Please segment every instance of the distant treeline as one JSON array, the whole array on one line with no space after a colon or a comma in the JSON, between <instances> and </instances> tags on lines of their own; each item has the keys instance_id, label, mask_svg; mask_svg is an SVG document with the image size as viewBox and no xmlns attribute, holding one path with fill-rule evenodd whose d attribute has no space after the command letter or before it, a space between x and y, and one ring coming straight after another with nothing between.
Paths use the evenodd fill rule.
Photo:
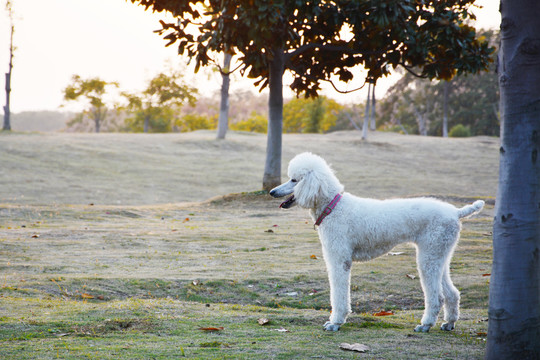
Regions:
<instances>
[{"instance_id":1,"label":"distant treeline","mask_svg":"<svg viewBox=\"0 0 540 360\"><path fill-rule=\"evenodd\" d=\"M30 131L28 132L37 131L45 132L54 131L60 131L65 130L67 121L74 116L74 114L65 112L55 111L24 111L26 112L14 113L11 116L11 126L13 131Z\"/></svg>"}]
</instances>

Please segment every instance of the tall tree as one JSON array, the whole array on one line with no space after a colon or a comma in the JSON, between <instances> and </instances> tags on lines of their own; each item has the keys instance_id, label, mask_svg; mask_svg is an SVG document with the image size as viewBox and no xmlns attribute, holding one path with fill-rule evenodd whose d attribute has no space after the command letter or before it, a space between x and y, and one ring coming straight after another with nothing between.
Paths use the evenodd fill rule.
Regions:
<instances>
[{"instance_id":1,"label":"tall tree","mask_svg":"<svg viewBox=\"0 0 540 360\"><path fill-rule=\"evenodd\" d=\"M428 135L435 136L444 135L444 129L445 87L447 87L446 113L448 133L452 127L461 124L470 129L472 135L481 135L498 136L500 128L497 106L499 99L499 90L495 65L493 62L487 71L482 71L477 74L462 75L456 76L450 80L430 81L407 73L387 91L378 108L378 126L382 126L400 131L404 128L410 133L419 133L419 120L410 101L414 100L418 110L426 115L429 120ZM480 31L479 35L493 45L500 43L498 32L488 31Z\"/></svg>"},{"instance_id":2,"label":"tall tree","mask_svg":"<svg viewBox=\"0 0 540 360\"><path fill-rule=\"evenodd\" d=\"M108 108L104 101L104 97L108 86L118 87L118 83L114 82L108 82L96 77L95 78L83 79L78 75L74 75L72 78L72 82L64 89L64 99L67 101L76 101L83 97L88 102L89 106L83 113L95 122L95 132L99 133L102 122L106 119Z\"/></svg>"},{"instance_id":3,"label":"tall tree","mask_svg":"<svg viewBox=\"0 0 540 360\"><path fill-rule=\"evenodd\" d=\"M371 96L370 115L370 130L375 132L376 128L376 102L375 87L376 85L375 82L372 86L371 91L372 91Z\"/></svg>"},{"instance_id":4,"label":"tall tree","mask_svg":"<svg viewBox=\"0 0 540 360\"><path fill-rule=\"evenodd\" d=\"M195 100L196 89L182 83L180 73L173 71L169 74L160 73L149 81L147 88L138 94L123 92L122 95L127 99L128 103L126 107L134 116L128 120L131 130L136 131L151 132L163 132L170 131L173 112L179 108L186 102L193 104Z\"/></svg>"},{"instance_id":5,"label":"tall tree","mask_svg":"<svg viewBox=\"0 0 540 360\"><path fill-rule=\"evenodd\" d=\"M501 98L502 120L499 181L493 229L493 266L490 284L489 305L489 316L486 359L540 359L540 160L538 156L540 149L540 38L540 2L533 0L502 0L500 9L502 16L498 72Z\"/></svg>"},{"instance_id":6,"label":"tall tree","mask_svg":"<svg viewBox=\"0 0 540 360\"><path fill-rule=\"evenodd\" d=\"M424 1L406 0L362 1L352 2L348 0L331 1L239 0L180 1L174 0L130 0L154 11L169 11L179 20L174 23L161 22L163 28L161 32L168 41L168 45L178 42L179 52L195 59L197 66L206 65L212 60L212 52L222 52L229 48L239 55L239 60L243 65L242 71L263 88L269 86L269 118L267 152L263 182L263 189L269 189L281 182L281 144L283 97L283 75L286 69L293 73L292 89L307 96L316 96L322 81L329 81L335 75L342 81L349 81L353 78L352 67L362 64L368 71L368 80L373 83L399 65L411 71L418 69L417 75L432 78L450 78L457 73L476 72L486 67L491 51L487 43L477 38L475 30L464 22L470 15L468 9L474 0ZM348 25L353 35L347 41L340 37L341 30ZM192 31L195 26L200 35L194 36Z\"/></svg>"},{"instance_id":7,"label":"tall tree","mask_svg":"<svg viewBox=\"0 0 540 360\"><path fill-rule=\"evenodd\" d=\"M4 108L4 116L3 131L10 131L11 129L10 114L11 116L10 103L11 84L11 80L13 65L13 54L14 52L13 37L15 29L14 24L14 15L11 1L7 0L5 7L9 17L10 21L10 31L9 60L8 71L5 75L5 90L6 100Z\"/></svg>"},{"instance_id":8,"label":"tall tree","mask_svg":"<svg viewBox=\"0 0 540 360\"><path fill-rule=\"evenodd\" d=\"M230 75L231 71L230 67L231 65L232 55L228 52L224 52L224 59L223 68L220 68L220 72L222 77L221 96L220 105L220 110L218 120L217 139L224 139L228 128L229 99Z\"/></svg>"},{"instance_id":9,"label":"tall tree","mask_svg":"<svg viewBox=\"0 0 540 360\"><path fill-rule=\"evenodd\" d=\"M362 127L362 140L367 140L367 137L370 112L371 101L371 88L372 84L370 83L369 82L368 87L367 96L365 109L363 126Z\"/></svg>"},{"instance_id":10,"label":"tall tree","mask_svg":"<svg viewBox=\"0 0 540 360\"><path fill-rule=\"evenodd\" d=\"M442 137L448 137L448 102L449 90L450 86L448 81L444 80L443 81L443 118L442 133Z\"/></svg>"}]
</instances>

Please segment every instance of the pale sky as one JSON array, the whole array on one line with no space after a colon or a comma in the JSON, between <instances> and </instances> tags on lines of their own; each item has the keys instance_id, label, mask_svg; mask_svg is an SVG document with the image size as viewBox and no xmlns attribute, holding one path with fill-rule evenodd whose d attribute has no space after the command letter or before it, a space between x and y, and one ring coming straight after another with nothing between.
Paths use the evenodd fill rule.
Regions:
<instances>
[{"instance_id":1,"label":"pale sky","mask_svg":"<svg viewBox=\"0 0 540 360\"><path fill-rule=\"evenodd\" d=\"M165 41L152 31L160 28L158 21L163 16L144 11L143 7L137 6L125 0L12 0L16 14L14 43L17 48L15 55L12 81L11 108L12 112L32 110L57 110L64 103L62 93L74 73L84 78L97 76L107 81L118 81L122 90L142 90L147 81L170 64L181 63L177 55L177 45L165 48ZM475 2L485 8L477 11L477 27L498 28L500 23L499 0L479 0ZM0 75L8 71L9 51L9 21L4 10L5 0L1 0L0 13ZM210 71L195 75L188 70L185 76L190 83L199 88L201 93L207 94L220 88L220 77ZM361 101L365 95L362 91L345 96L339 95L329 88L325 94L343 102ZM230 91L237 89L254 89L251 80L235 77ZM0 76L0 106L5 105L4 76ZM378 97L383 96L385 84L378 86ZM66 109L77 109L68 105Z\"/></svg>"}]
</instances>

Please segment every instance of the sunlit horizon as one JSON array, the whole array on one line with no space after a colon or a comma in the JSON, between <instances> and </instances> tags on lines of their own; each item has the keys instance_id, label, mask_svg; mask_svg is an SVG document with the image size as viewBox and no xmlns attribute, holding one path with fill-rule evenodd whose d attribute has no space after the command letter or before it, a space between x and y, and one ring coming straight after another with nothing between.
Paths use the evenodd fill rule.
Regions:
<instances>
[{"instance_id":1,"label":"sunlit horizon","mask_svg":"<svg viewBox=\"0 0 540 360\"><path fill-rule=\"evenodd\" d=\"M169 64L182 64L188 60L178 58L176 44L165 48L165 41L153 31L159 28L159 20L165 15L145 12L144 8L123 0L79 0L75 2L66 0L52 0L47 2L30 0L13 4L16 13L14 41L16 48L12 81L11 112L50 110L79 111L81 106L66 104L63 100L63 91L73 75L77 74L84 78L97 77L107 81L118 81L122 90L134 91L143 89L147 81L164 69ZM196 74L189 68L185 76L187 83L196 83L201 93L210 94L219 90L221 79L212 69L207 68ZM500 21L498 2L491 0L476 1L485 8L473 11L478 15L477 28L498 28ZM0 38L3 45L0 49L0 73L7 72L9 53L9 20L2 6L0 33ZM357 103L364 100L366 89L345 95L335 92L329 84L324 84L322 93L342 103ZM230 91L247 90L258 91L251 80L234 75ZM388 88L399 76L393 76L379 81L376 95L381 98ZM339 87L344 90L356 88L364 82L359 76L349 84L340 83ZM290 97L295 95L286 88L285 96ZM290 83L291 76L285 76L285 84ZM2 78L2 91L5 84Z\"/></svg>"}]
</instances>

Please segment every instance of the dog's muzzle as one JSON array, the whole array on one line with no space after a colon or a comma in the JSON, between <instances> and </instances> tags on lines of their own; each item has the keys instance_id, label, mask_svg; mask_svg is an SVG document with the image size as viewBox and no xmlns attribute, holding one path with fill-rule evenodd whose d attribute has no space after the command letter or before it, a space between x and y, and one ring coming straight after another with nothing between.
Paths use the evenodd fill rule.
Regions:
<instances>
[{"instance_id":1,"label":"dog's muzzle","mask_svg":"<svg viewBox=\"0 0 540 360\"><path fill-rule=\"evenodd\" d=\"M284 209L288 209L288 208L292 207L295 201L295 199L294 195L292 195L285 200L287 201L282 202L279 207Z\"/></svg>"},{"instance_id":2,"label":"dog's muzzle","mask_svg":"<svg viewBox=\"0 0 540 360\"><path fill-rule=\"evenodd\" d=\"M295 198L293 193L291 196L292 189L285 189L285 187L289 187L289 183L287 183L279 186L271 190L269 193L272 197L278 198L283 196L290 195L285 201L280 204L280 208L287 209L293 206L295 202Z\"/></svg>"}]
</instances>

